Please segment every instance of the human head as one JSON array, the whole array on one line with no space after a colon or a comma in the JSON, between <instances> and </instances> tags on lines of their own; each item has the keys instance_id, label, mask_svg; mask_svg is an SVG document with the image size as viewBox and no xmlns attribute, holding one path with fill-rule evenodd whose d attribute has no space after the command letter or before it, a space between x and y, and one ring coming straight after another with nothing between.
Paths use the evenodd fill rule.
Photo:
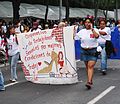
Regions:
<instances>
[{"instance_id":1,"label":"human head","mask_svg":"<svg viewBox=\"0 0 120 104\"><path fill-rule=\"evenodd\" d=\"M21 25L20 20L16 20L15 22L15 26L18 27Z\"/></svg>"},{"instance_id":2,"label":"human head","mask_svg":"<svg viewBox=\"0 0 120 104\"><path fill-rule=\"evenodd\" d=\"M7 38L10 38L10 35L14 35L15 33L15 27L14 26L10 26L7 31L6 34Z\"/></svg>"},{"instance_id":3,"label":"human head","mask_svg":"<svg viewBox=\"0 0 120 104\"><path fill-rule=\"evenodd\" d=\"M118 20L117 23L117 25L120 25L120 20Z\"/></svg>"},{"instance_id":4,"label":"human head","mask_svg":"<svg viewBox=\"0 0 120 104\"><path fill-rule=\"evenodd\" d=\"M16 27L13 26L9 27L10 35L15 34L15 28Z\"/></svg>"},{"instance_id":5,"label":"human head","mask_svg":"<svg viewBox=\"0 0 120 104\"><path fill-rule=\"evenodd\" d=\"M99 22L100 28L103 29L106 27L106 20L105 19L101 19Z\"/></svg>"},{"instance_id":6,"label":"human head","mask_svg":"<svg viewBox=\"0 0 120 104\"><path fill-rule=\"evenodd\" d=\"M54 23L53 28L57 28L58 26L59 25L55 24Z\"/></svg>"},{"instance_id":7,"label":"human head","mask_svg":"<svg viewBox=\"0 0 120 104\"><path fill-rule=\"evenodd\" d=\"M78 23L81 25L83 25L83 21L82 20Z\"/></svg>"},{"instance_id":8,"label":"human head","mask_svg":"<svg viewBox=\"0 0 120 104\"><path fill-rule=\"evenodd\" d=\"M91 29L92 27L90 26L93 26L93 20L90 18L85 18L84 23L86 29Z\"/></svg>"},{"instance_id":9,"label":"human head","mask_svg":"<svg viewBox=\"0 0 120 104\"><path fill-rule=\"evenodd\" d=\"M33 22L33 29L37 29L39 24L38 22Z\"/></svg>"},{"instance_id":10,"label":"human head","mask_svg":"<svg viewBox=\"0 0 120 104\"><path fill-rule=\"evenodd\" d=\"M58 25L59 28L61 28L65 27L65 23L64 22L60 22Z\"/></svg>"},{"instance_id":11,"label":"human head","mask_svg":"<svg viewBox=\"0 0 120 104\"><path fill-rule=\"evenodd\" d=\"M47 24L45 24L45 29L49 29L49 25Z\"/></svg>"}]
</instances>

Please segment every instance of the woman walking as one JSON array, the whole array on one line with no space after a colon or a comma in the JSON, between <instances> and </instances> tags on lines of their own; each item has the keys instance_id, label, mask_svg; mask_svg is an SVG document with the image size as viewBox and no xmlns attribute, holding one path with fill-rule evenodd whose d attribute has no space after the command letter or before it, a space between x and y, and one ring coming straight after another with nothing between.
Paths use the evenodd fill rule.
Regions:
<instances>
[{"instance_id":1,"label":"woman walking","mask_svg":"<svg viewBox=\"0 0 120 104\"><path fill-rule=\"evenodd\" d=\"M99 37L99 33L98 30L93 28L93 22L90 18L86 18L84 22L85 28L81 30L76 34L75 39L78 39L76 40L80 39L81 41L81 61L84 61L86 67L87 75L87 82L85 86L88 88L86 89L91 89L93 83L93 79L94 67L96 63L97 59L97 57L96 53L98 44L97 39Z\"/></svg>"},{"instance_id":2,"label":"woman walking","mask_svg":"<svg viewBox=\"0 0 120 104\"><path fill-rule=\"evenodd\" d=\"M15 34L15 29L12 25L11 28L10 26L7 32L7 41L8 51L10 66L11 72L11 76L10 81L15 82L17 79L16 69L18 58L19 60L19 50L18 45L17 38Z\"/></svg>"}]
</instances>

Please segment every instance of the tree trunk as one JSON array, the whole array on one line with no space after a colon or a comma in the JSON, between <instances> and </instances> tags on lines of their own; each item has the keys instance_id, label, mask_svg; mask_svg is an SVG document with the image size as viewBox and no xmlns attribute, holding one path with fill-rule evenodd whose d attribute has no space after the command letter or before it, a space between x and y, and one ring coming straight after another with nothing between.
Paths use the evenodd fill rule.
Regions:
<instances>
[{"instance_id":1,"label":"tree trunk","mask_svg":"<svg viewBox=\"0 0 120 104\"><path fill-rule=\"evenodd\" d=\"M99 0L94 0L94 5L95 11L94 9L95 21L95 25L97 25L97 16L99 5Z\"/></svg>"},{"instance_id":2,"label":"tree trunk","mask_svg":"<svg viewBox=\"0 0 120 104\"><path fill-rule=\"evenodd\" d=\"M66 21L69 22L69 0L66 0Z\"/></svg>"},{"instance_id":3,"label":"tree trunk","mask_svg":"<svg viewBox=\"0 0 120 104\"><path fill-rule=\"evenodd\" d=\"M20 5L20 0L12 0L13 12L13 22L14 24L16 20L19 20L20 14L19 16L19 11L20 7L19 9Z\"/></svg>"},{"instance_id":4,"label":"tree trunk","mask_svg":"<svg viewBox=\"0 0 120 104\"><path fill-rule=\"evenodd\" d=\"M47 19L49 6L49 0L47 0L46 4L46 8L45 19L45 23L47 23Z\"/></svg>"}]
</instances>

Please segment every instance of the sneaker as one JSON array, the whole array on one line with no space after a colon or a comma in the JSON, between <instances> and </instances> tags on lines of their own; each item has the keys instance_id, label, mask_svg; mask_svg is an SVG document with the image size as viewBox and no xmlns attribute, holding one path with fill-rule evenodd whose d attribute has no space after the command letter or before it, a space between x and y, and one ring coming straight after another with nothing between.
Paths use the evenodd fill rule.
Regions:
<instances>
[{"instance_id":1,"label":"sneaker","mask_svg":"<svg viewBox=\"0 0 120 104\"><path fill-rule=\"evenodd\" d=\"M17 63L20 64L23 62L20 60L19 59Z\"/></svg>"},{"instance_id":2,"label":"sneaker","mask_svg":"<svg viewBox=\"0 0 120 104\"><path fill-rule=\"evenodd\" d=\"M16 82L16 79L10 79L11 82Z\"/></svg>"},{"instance_id":3,"label":"sneaker","mask_svg":"<svg viewBox=\"0 0 120 104\"><path fill-rule=\"evenodd\" d=\"M1 88L3 89L0 89L0 91L5 91L5 88Z\"/></svg>"},{"instance_id":4,"label":"sneaker","mask_svg":"<svg viewBox=\"0 0 120 104\"><path fill-rule=\"evenodd\" d=\"M12 79L12 82L16 82L16 79Z\"/></svg>"},{"instance_id":5,"label":"sneaker","mask_svg":"<svg viewBox=\"0 0 120 104\"><path fill-rule=\"evenodd\" d=\"M88 90L90 90L92 88L92 84L94 83L91 82L87 82L87 84L85 85Z\"/></svg>"},{"instance_id":6,"label":"sneaker","mask_svg":"<svg viewBox=\"0 0 120 104\"><path fill-rule=\"evenodd\" d=\"M106 75L106 73L107 75L106 70L102 70L101 73L102 71L102 75Z\"/></svg>"}]
</instances>

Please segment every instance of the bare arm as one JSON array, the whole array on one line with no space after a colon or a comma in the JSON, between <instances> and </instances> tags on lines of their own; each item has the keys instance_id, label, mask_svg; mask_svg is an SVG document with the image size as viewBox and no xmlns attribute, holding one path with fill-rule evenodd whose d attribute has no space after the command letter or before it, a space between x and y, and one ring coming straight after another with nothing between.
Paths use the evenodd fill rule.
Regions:
<instances>
[{"instance_id":1,"label":"bare arm","mask_svg":"<svg viewBox=\"0 0 120 104\"><path fill-rule=\"evenodd\" d=\"M95 38L98 38L99 36L99 34L93 29L92 28L93 35L94 33Z\"/></svg>"},{"instance_id":2,"label":"bare arm","mask_svg":"<svg viewBox=\"0 0 120 104\"><path fill-rule=\"evenodd\" d=\"M107 35L107 33L102 31L99 31L100 35L104 35L102 36Z\"/></svg>"}]
</instances>

